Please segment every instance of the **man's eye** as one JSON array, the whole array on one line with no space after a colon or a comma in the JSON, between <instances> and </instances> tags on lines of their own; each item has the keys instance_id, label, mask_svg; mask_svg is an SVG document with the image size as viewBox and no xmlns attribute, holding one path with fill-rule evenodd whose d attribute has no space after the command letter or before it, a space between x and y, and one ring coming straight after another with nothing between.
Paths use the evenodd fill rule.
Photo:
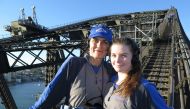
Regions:
<instances>
[{"instance_id":1,"label":"man's eye","mask_svg":"<svg viewBox=\"0 0 190 109\"><path fill-rule=\"evenodd\" d=\"M109 42L105 40L104 42L105 44L109 44Z\"/></svg>"},{"instance_id":2,"label":"man's eye","mask_svg":"<svg viewBox=\"0 0 190 109\"><path fill-rule=\"evenodd\" d=\"M94 38L93 39L94 42L98 42L98 39Z\"/></svg>"}]
</instances>

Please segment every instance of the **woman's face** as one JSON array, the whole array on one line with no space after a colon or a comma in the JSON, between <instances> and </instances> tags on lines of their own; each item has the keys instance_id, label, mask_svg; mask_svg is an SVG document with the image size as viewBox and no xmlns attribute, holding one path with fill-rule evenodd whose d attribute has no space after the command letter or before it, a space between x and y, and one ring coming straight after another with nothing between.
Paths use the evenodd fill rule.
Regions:
<instances>
[{"instance_id":1,"label":"woman's face","mask_svg":"<svg viewBox=\"0 0 190 109\"><path fill-rule=\"evenodd\" d=\"M128 73L132 68L131 59L132 61L132 53L129 46L124 45L120 44L113 44L111 47L111 63L113 67L117 72Z\"/></svg>"},{"instance_id":2,"label":"woman's face","mask_svg":"<svg viewBox=\"0 0 190 109\"><path fill-rule=\"evenodd\" d=\"M103 38L99 37L94 37L96 38L91 38L90 41L90 45L89 50L90 56L91 56L96 59L101 59L105 57L108 51L109 46L109 42L107 41Z\"/></svg>"}]
</instances>

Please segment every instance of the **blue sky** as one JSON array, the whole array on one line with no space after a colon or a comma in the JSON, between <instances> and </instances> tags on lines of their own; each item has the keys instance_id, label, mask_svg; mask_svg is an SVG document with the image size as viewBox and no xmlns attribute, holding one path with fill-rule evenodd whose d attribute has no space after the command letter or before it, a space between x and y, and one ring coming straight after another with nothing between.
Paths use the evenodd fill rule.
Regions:
<instances>
[{"instance_id":1,"label":"blue sky","mask_svg":"<svg viewBox=\"0 0 190 109\"><path fill-rule=\"evenodd\" d=\"M128 13L155 10L160 10L172 8L170 7L173 6L177 8L180 19L180 20L185 31L190 40L190 15L188 14L190 11L189 7L190 1L188 0L1 0L0 3L0 38L5 37L7 36L1 36L10 33L6 32L5 32L3 27L6 25L10 25L11 21L17 20L19 18L20 10L20 9L24 7L26 16L32 16L32 6L34 5L36 6L36 10L38 22L40 24L50 28L70 23L101 16L107 15Z\"/></svg>"}]
</instances>

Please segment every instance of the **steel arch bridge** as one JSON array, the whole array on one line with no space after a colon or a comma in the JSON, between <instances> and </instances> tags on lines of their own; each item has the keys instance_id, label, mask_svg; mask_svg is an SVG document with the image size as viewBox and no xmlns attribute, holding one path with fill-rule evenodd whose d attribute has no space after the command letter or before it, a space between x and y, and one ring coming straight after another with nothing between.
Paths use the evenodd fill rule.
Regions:
<instances>
[{"instance_id":1,"label":"steel arch bridge","mask_svg":"<svg viewBox=\"0 0 190 109\"><path fill-rule=\"evenodd\" d=\"M169 9L149 11L105 16L90 19L54 28L50 29L44 28L43 26L37 25L29 19L19 20L12 23L14 24L6 28L12 33L12 37L0 39L0 87L0 96L6 109L18 109L3 74L27 69L31 69L39 67L46 67L46 72L45 83L48 84L54 76L60 64L64 62L69 56L84 56L88 48L87 46L89 30L92 25L101 23L107 25L112 31L114 37L131 37L137 42L141 50L140 55L143 67L143 74L148 80L156 85L158 90L164 98L168 105L177 109L190 109L190 104L187 103L190 99L190 42L184 31L179 18L177 10L173 6ZM29 62L23 59L25 52L32 57ZM14 61L11 64L8 58L10 58ZM78 51L78 55L73 52ZM43 53L45 53L45 59L43 54Z\"/></svg>"}]
</instances>

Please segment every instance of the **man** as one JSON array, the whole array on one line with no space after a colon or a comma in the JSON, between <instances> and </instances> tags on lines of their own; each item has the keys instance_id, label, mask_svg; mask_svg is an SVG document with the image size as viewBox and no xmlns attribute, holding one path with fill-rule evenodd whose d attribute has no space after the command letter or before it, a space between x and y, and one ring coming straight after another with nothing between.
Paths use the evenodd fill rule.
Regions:
<instances>
[{"instance_id":1,"label":"man","mask_svg":"<svg viewBox=\"0 0 190 109\"><path fill-rule=\"evenodd\" d=\"M43 92L39 99L30 109L49 109L56 105L57 104L64 98L64 105L62 105L62 109L81 109L79 108L87 109L91 108L96 109L101 109L104 96L105 96L111 86L110 78L111 78L114 73L110 64L109 64L103 60L106 55L107 55L112 39L112 32L104 25L98 24L100 25L94 25L90 31L89 40L89 56L88 54L85 58L79 57L73 57L66 60L62 65L54 78L49 84Z\"/></svg>"}]
</instances>

